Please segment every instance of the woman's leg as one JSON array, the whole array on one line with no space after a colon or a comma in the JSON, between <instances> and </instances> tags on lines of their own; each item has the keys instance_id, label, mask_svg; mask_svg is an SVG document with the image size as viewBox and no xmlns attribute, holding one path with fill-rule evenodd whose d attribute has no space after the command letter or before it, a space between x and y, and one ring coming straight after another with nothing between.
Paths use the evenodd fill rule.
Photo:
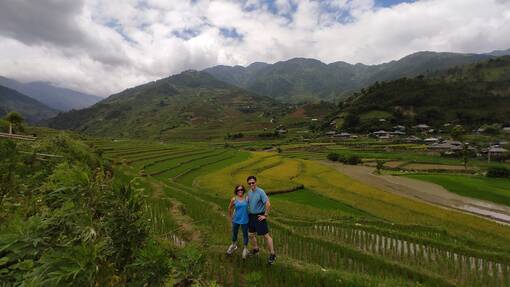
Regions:
<instances>
[{"instance_id":1,"label":"woman's leg","mask_svg":"<svg viewBox=\"0 0 510 287\"><path fill-rule=\"evenodd\" d=\"M242 224L241 226L243 234L243 243L246 248L247 246L249 241L248 228L248 224Z\"/></svg>"},{"instance_id":2,"label":"woman's leg","mask_svg":"<svg viewBox=\"0 0 510 287\"><path fill-rule=\"evenodd\" d=\"M240 225L235 223L232 223L232 241L233 243L237 242L238 232Z\"/></svg>"}]
</instances>

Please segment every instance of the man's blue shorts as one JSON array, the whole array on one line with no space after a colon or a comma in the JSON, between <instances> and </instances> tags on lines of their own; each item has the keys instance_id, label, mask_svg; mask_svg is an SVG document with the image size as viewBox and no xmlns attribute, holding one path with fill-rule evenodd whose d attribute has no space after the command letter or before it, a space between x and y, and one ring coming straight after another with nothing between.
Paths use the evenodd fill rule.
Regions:
<instances>
[{"instance_id":1,"label":"man's blue shorts","mask_svg":"<svg viewBox=\"0 0 510 287\"><path fill-rule=\"evenodd\" d=\"M249 214L249 221L248 225L250 234L251 233L257 233L257 235L265 235L269 233L269 229L268 227L267 220L265 219L261 221L257 220L259 215L264 215L264 213L260 213L258 214Z\"/></svg>"}]
</instances>

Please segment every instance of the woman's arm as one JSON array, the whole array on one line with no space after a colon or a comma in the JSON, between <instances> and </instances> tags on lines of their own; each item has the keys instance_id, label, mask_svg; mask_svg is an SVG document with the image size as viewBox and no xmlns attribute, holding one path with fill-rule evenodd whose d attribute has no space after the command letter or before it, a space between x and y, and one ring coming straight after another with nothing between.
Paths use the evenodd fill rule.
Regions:
<instances>
[{"instance_id":1,"label":"woman's arm","mask_svg":"<svg viewBox=\"0 0 510 287\"><path fill-rule=\"evenodd\" d=\"M232 198L229 205L228 210L228 215L231 220L232 216L234 209L234 204L235 198Z\"/></svg>"}]
</instances>

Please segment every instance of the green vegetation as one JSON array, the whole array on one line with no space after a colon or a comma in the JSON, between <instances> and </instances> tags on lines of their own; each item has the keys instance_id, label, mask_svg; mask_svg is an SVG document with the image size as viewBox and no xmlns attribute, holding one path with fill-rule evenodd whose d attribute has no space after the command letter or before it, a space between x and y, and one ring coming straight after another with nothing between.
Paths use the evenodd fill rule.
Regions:
<instances>
[{"instance_id":1,"label":"green vegetation","mask_svg":"<svg viewBox=\"0 0 510 287\"><path fill-rule=\"evenodd\" d=\"M189 71L127 90L112 96L89 108L60 114L49 122L50 127L75 130L89 135L152 139L175 139L180 141L218 139L222 139L227 133L236 134L249 130L273 129L277 125L270 123L271 119L281 117L288 113L288 107L269 98L255 95L217 80L206 73Z\"/></svg>"},{"instance_id":2,"label":"green vegetation","mask_svg":"<svg viewBox=\"0 0 510 287\"><path fill-rule=\"evenodd\" d=\"M162 236L177 227L170 218L158 218L155 214L162 209L161 203L145 199L136 187L130 184L124 174L114 171L110 162L103 159L82 142L62 133L47 139L29 143L0 140L0 175L0 280L3 286L155 286L194 283L210 286L200 273L205 263L197 249L190 246L181 251L176 251Z\"/></svg>"},{"instance_id":3,"label":"green vegetation","mask_svg":"<svg viewBox=\"0 0 510 287\"><path fill-rule=\"evenodd\" d=\"M508 95L508 84L510 65L510 57L502 57L470 66L453 68L445 72L439 72L428 77L404 78L387 82L377 83L357 93L341 104L336 116L344 119L344 128L354 131L374 131L380 129L389 129L396 124L411 126L416 124L425 123L440 129L444 123L457 123L473 128L477 128L485 124L506 123L510 114L510 101ZM498 130L489 125L488 131ZM379 121L383 117L387 121Z\"/></svg>"},{"instance_id":4,"label":"green vegetation","mask_svg":"<svg viewBox=\"0 0 510 287\"><path fill-rule=\"evenodd\" d=\"M448 175L444 174L413 174L406 176L413 178L432 182L440 185L450 191L460 195L476 198L510 206L510 179L501 179L487 178L479 176Z\"/></svg>"},{"instance_id":5,"label":"green vegetation","mask_svg":"<svg viewBox=\"0 0 510 287\"><path fill-rule=\"evenodd\" d=\"M134 88L112 96L88 109L61 114L50 122L51 126L71 129L82 134L60 134L50 129L26 127L39 136L31 142L0 140L0 278L3 286L246 286L506 286L510 284L510 227L488 219L437 206L389 192L373 183L381 179L377 174L393 173L438 184L459 195L510 205L510 182L507 176L508 162L487 162L482 156L470 155L465 144L461 154L446 155L430 150L426 144L405 142L401 139L377 139L362 135L348 139L321 132L341 127L362 131L424 122L445 129L441 135L458 140L480 140L485 148L497 140L504 147L505 135L499 133L508 113L508 58L504 58L428 76L374 84L338 107L322 101L300 105L282 104L269 97L258 96L220 81L203 72L187 72ZM259 184L271 198L270 226L278 255L278 263L271 267L263 263L266 253L241 261L240 256L226 257L224 251L230 240L231 224L226 218L226 208L235 185L245 183L247 175L257 175ZM343 93L326 76L316 72L326 67L332 74L342 63L327 65L312 60L296 59L270 66L258 65L260 73L254 84L260 92L271 86L271 98L289 97L290 101L318 97L331 98ZM347 78L363 82L403 73L413 75L420 72L432 62L450 65L456 55L423 53L381 66L379 71L364 76L355 71ZM16 131L22 127L16 113L0 123L3 130L12 123ZM374 180L360 181L345 174L368 171L366 175ZM484 123L484 135L471 135L465 131ZM113 138L87 138L83 135L109 136ZM364 166L343 166L332 162ZM312 82L302 80L312 76Z\"/></svg>"},{"instance_id":6,"label":"green vegetation","mask_svg":"<svg viewBox=\"0 0 510 287\"><path fill-rule=\"evenodd\" d=\"M505 167L500 166L498 167L492 167L488 169L487 173L487 177L498 178L506 178L510 177L510 169Z\"/></svg>"}]
</instances>

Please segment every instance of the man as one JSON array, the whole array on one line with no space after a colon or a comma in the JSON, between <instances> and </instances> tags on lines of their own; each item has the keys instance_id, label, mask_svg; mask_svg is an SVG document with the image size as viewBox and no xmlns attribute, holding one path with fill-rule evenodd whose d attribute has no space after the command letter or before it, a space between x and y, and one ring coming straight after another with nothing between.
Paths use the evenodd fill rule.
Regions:
<instances>
[{"instance_id":1,"label":"man","mask_svg":"<svg viewBox=\"0 0 510 287\"><path fill-rule=\"evenodd\" d=\"M276 260L276 256L274 250L272 237L269 234L269 229L267 223L267 218L269 214L270 206L270 202L268 197L262 188L257 187L257 180L255 176L248 176L247 181L249 186L248 201L248 205L249 221L248 225L249 229L249 237L254 247L251 252L252 255L259 253L259 248L257 242L256 235L265 237L270 254L268 261L269 264L274 264Z\"/></svg>"}]
</instances>

